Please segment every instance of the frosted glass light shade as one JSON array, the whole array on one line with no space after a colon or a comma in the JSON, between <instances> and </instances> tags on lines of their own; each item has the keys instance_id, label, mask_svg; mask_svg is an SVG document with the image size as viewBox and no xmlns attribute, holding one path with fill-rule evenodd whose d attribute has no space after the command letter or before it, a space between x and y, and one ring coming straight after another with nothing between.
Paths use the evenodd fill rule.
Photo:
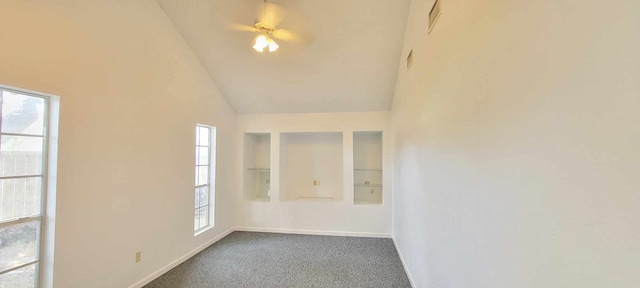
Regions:
<instances>
[{"instance_id":1,"label":"frosted glass light shade","mask_svg":"<svg viewBox=\"0 0 640 288\"><path fill-rule=\"evenodd\" d=\"M279 47L279 46L274 40L270 39L268 41L269 52L273 52L277 50Z\"/></svg>"},{"instance_id":2,"label":"frosted glass light shade","mask_svg":"<svg viewBox=\"0 0 640 288\"><path fill-rule=\"evenodd\" d=\"M265 47L266 48L269 44L269 42L266 36L262 35L260 35L260 36L256 38L256 41L254 46L253 47L255 50L262 53Z\"/></svg>"}]
</instances>

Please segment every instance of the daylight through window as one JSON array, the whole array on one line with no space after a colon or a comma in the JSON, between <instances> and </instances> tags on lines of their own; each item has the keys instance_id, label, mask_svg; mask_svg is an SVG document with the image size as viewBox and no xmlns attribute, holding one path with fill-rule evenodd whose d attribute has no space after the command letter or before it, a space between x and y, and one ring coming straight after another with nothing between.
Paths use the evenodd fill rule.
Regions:
<instances>
[{"instance_id":1,"label":"daylight through window","mask_svg":"<svg viewBox=\"0 0 640 288\"><path fill-rule=\"evenodd\" d=\"M213 211L215 195L215 165L216 155L215 151L216 135L216 128L203 125L196 125L196 132L195 187L195 202L194 229L196 233L213 226Z\"/></svg>"},{"instance_id":2,"label":"daylight through window","mask_svg":"<svg viewBox=\"0 0 640 288\"><path fill-rule=\"evenodd\" d=\"M45 212L47 161L49 98L42 96L0 88L1 121L0 164L0 287L39 287L42 253L42 235Z\"/></svg>"}]
</instances>

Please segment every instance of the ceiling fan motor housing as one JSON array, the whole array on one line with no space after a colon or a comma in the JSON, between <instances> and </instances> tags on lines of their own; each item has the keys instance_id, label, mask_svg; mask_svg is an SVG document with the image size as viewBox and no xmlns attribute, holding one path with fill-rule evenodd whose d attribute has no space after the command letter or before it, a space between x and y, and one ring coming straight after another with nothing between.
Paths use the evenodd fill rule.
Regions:
<instances>
[{"instance_id":1,"label":"ceiling fan motor housing","mask_svg":"<svg viewBox=\"0 0 640 288\"><path fill-rule=\"evenodd\" d=\"M254 27L261 33L265 35L272 36L272 35L275 30L275 26L263 23L257 22L256 23Z\"/></svg>"}]
</instances>

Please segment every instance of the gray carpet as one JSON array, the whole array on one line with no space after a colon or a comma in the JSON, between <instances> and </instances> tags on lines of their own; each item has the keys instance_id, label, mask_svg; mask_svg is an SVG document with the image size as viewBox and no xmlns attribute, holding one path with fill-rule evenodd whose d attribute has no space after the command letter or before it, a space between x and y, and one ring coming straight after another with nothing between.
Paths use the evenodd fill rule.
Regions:
<instances>
[{"instance_id":1,"label":"gray carpet","mask_svg":"<svg viewBox=\"0 0 640 288\"><path fill-rule=\"evenodd\" d=\"M311 287L411 287L391 239L300 235L268 233L234 232L145 286L147 288L185 288L218 287L230 288L239 287L283 288L290 287L302 288Z\"/></svg>"}]
</instances>

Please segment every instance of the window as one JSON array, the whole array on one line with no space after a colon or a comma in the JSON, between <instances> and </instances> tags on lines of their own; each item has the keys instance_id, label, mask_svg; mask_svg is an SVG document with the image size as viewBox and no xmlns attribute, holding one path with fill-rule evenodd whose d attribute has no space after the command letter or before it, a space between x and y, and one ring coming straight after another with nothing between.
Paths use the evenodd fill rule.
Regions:
<instances>
[{"instance_id":1,"label":"window","mask_svg":"<svg viewBox=\"0 0 640 288\"><path fill-rule=\"evenodd\" d=\"M45 250L43 243L51 240L45 239L45 223L47 192L47 173L49 134L50 97L0 87L0 111L1 117L0 128L0 282L2 287L40 287L43 280L42 265Z\"/></svg>"},{"instance_id":2,"label":"window","mask_svg":"<svg viewBox=\"0 0 640 288\"><path fill-rule=\"evenodd\" d=\"M215 171L216 155L215 151L216 135L216 128L203 125L196 125L195 184L195 202L194 229L196 234L210 227L213 227L214 219L215 181Z\"/></svg>"}]
</instances>

